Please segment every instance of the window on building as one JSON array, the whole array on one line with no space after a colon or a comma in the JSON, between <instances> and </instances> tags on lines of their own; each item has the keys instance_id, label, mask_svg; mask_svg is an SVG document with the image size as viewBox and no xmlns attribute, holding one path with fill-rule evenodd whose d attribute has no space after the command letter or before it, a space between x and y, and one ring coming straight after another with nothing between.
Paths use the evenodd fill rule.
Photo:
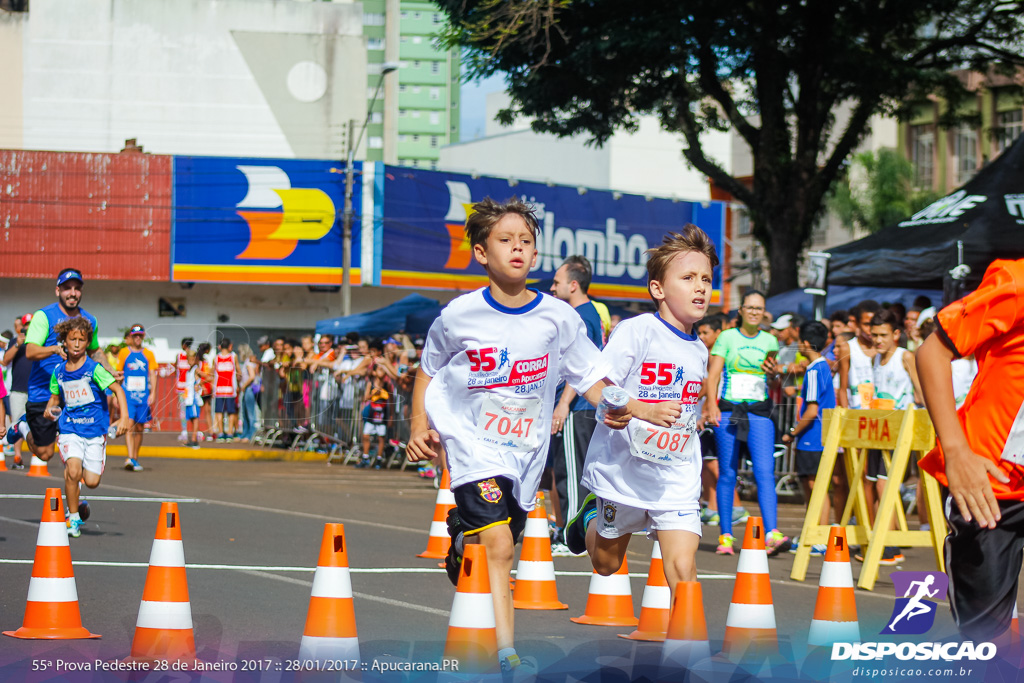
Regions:
<instances>
[{"instance_id":1,"label":"window on building","mask_svg":"<svg viewBox=\"0 0 1024 683\"><path fill-rule=\"evenodd\" d=\"M910 155L914 170L914 182L917 187L927 189L933 187L934 171L935 133L931 124L909 126L909 135Z\"/></svg>"},{"instance_id":2,"label":"window on building","mask_svg":"<svg viewBox=\"0 0 1024 683\"><path fill-rule=\"evenodd\" d=\"M998 112L996 119L997 128L995 142L996 154L1001 153L1011 146L1016 139L1024 132L1024 110L1018 108L1017 110Z\"/></svg>"},{"instance_id":3,"label":"window on building","mask_svg":"<svg viewBox=\"0 0 1024 683\"><path fill-rule=\"evenodd\" d=\"M367 73L373 75L379 75L383 69L383 65L378 62L368 62L367 65Z\"/></svg>"},{"instance_id":4,"label":"window on building","mask_svg":"<svg viewBox=\"0 0 1024 683\"><path fill-rule=\"evenodd\" d=\"M436 87L432 87L429 92L429 96L431 100L439 100L440 96L440 88Z\"/></svg>"},{"instance_id":5,"label":"window on building","mask_svg":"<svg viewBox=\"0 0 1024 683\"><path fill-rule=\"evenodd\" d=\"M421 44L422 42L422 36L413 36L411 41L415 44Z\"/></svg>"},{"instance_id":6,"label":"window on building","mask_svg":"<svg viewBox=\"0 0 1024 683\"><path fill-rule=\"evenodd\" d=\"M442 23L442 18L441 14L435 13L432 16L432 20L434 24L438 24Z\"/></svg>"},{"instance_id":7,"label":"window on building","mask_svg":"<svg viewBox=\"0 0 1024 683\"><path fill-rule=\"evenodd\" d=\"M398 135L398 142L402 143L407 142L408 142L409 136L405 134L402 134Z\"/></svg>"},{"instance_id":8,"label":"window on building","mask_svg":"<svg viewBox=\"0 0 1024 683\"><path fill-rule=\"evenodd\" d=\"M399 108L398 113L399 117L403 117L407 116L407 110Z\"/></svg>"},{"instance_id":9,"label":"window on building","mask_svg":"<svg viewBox=\"0 0 1024 683\"><path fill-rule=\"evenodd\" d=\"M737 228L737 235L741 236L750 235L751 233L751 224L750 217L746 210L742 209L736 210Z\"/></svg>"},{"instance_id":10,"label":"window on building","mask_svg":"<svg viewBox=\"0 0 1024 683\"><path fill-rule=\"evenodd\" d=\"M439 61L431 61L431 74L437 74L440 72L440 68L441 62Z\"/></svg>"},{"instance_id":11,"label":"window on building","mask_svg":"<svg viewBox=\"0 0 1024 683\"><path fill-rule=\"evenodd\" d=\"M403 43L404 43L408 42L409 38L408 36L401 36L400 38L400 42Z\"/></svg>"},{"instance_id":12,"label":"window on building","mask_svg":"<svg viewBox=\"0 0 1024 683\"><path fill-rule=\"evenodd\" d=\"M440 125L440 112L431 112L429 118L430 124L435 125Z\"/></svg>"},{"instance_id":13,"label":"window on building","mask_svg":"<svg viewBox=\"0 0 1024 683\"><path fill-rule=\"evenodd\" d=\"M417 20L421 19L421 12L416 12L413 14L413 18Z\"/></svg>"},{"instance_id":14,"label":"window on building","mask_svg":"<svg viewBox=\"0 0 1024 683\"><path fill-rule=\"evenodd\" d=\"M368 147L372 149L383 149L383 138L379 136L370 136L368 139Z\"/></svg>"},{"instance_id":15,"label":"window on building","mask_svg":"<svg viewBox=\"0 0 1024 683\"><path fill-rule=\"evenodd\" d=\"M412 110L410 114L412 118L420 118L421 112L417 110Z\"/></svg>"},{"instance_id":16,"label":"window on building","mask_svg":"<svg viewBox=\"0 0 1024 683\"><path fill-rule=\"evenodd\" d=\"M968 126L962 126L954 131L954 153L956 157L956 177L955 181L957 185L965 183L972 178L978 169L978 136L976 130Z\"/></svg>"},{"instance_id":17,"label":"window on building","mask_svg":"<svg viewBox=\"0 0 1024 683\"><path fill-rule=\"evenodd\" d=\"M431 171L432 170L438 170L438 164L435 162L434 162L430 164Z\"/></svg>"},{"instance_id":18,"label":"window on building","mask_svg":"<svg viewBox=\"0 0 1024 683\"><path fill-rule=\"evenodd\" d=\"M430 147L433 148L437 148L439 145L439 137L437 136L431 136L430 143Z\"/></svg>"},{"instance_id":19,"label":"window on building","mask_svg":"<svg viewBox=\"0 0 1024 683\"><path fill-rule=\"evenodd\" d=\"M399 92L406 92L408 88L406 85L402 84L400 84L399 87Z\"/></svg>"},{"instance_id":20,"label":"window on building","mask_svg":"<svg viewBox=\"0 0 1024 683\"><path fill-rule=\"evenodd\" d=\"M368 50L385 50L385 40L382 38L378 38L373 37L368 38L367 45Z\"/></svg>"},{"instance_id":21,"label":"window on building","mask_svg":"<svg viewBox=\"0 0 1024 683\"><path fill-rule=\"evenodd\" d=\"M400 13L400 17L404 19L407 18L408 18L408 12L406 11L401 11Z\"/></svg>"},{"instance_id":22,"label":"window on building","mask_svg":"<svg viewBox=\"0 0 1024 683\"><path fill-rule=\"evenodd\" d=\"M364 13L363 24L367 26L381 26L385 25L385 15L382 13Z\"/></svg>"},{"instance_id":23,"label":"window on building","mask_svg":"<svg viewBox=\"0 0 1024 683\"><path fill-rule=\"evenodd\" d=\"M417 95L421 94L421 87L419 86L413 86L412 91L412 93Z\"/></svg>"},{"instance_id":24,"label":"window on building","mask_svg":"<svg viewBox=\"0 0 1024 683\"><path fill-rule=\"evenodd\" d=\"M383 112L373 112L370 118L370 122L374 124L381 124L383 121Z\"/></svg>"},{"instance_id":25,"label":"window on building","mask_svg":"<svg viewBox=\"0 0 1024 683\"><path fill-rule=\"evenodd\" d=\"M415 142L419 142L420 140L420 136L418 135L413 135L412 137L412 141Z\"/></svg>"},{"instance_id":26,"label":"window on building","mask_svg":"<svg viewBox=\"0 0 1024 683\"><path fill-rule=\"evenodd\" d=\"M421 68L421 61L419 60L414 60L412 64L413 68L417 69Z\"/></svg>"}]
</instances>

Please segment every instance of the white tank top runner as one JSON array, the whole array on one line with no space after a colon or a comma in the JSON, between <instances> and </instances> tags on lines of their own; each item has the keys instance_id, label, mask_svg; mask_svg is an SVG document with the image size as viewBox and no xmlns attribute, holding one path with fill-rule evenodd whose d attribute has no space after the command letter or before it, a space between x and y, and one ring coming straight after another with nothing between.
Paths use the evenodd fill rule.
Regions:
<instances>
[{"instance_id":1,"label":"white tank top runner","mask_svg":"<svg viewBox=\"0 0 1024 683\"><path fill-rule=\"evenodd\" d=\"M903 409L913 402L913 384L910 376L905 367L903 358L906 350L898 347L888 362L883 365L881 355L876 355L873 361L874 378L876 397L895 400L895 409Z\"/></svg>"},{"instance_id":2,"label":"white tank top runner","mask_svg":"<svg viewBox=\"0 0 1024 683\"><path fill-rule=\"evenodd\" d=\"M867 408L866 402L873 394L873 378L872 359L862 350L859 340L855 337L849 341L848 346L850 350L850 359L848 377L848 395L850 408L855 409Z\"/></svg>"}]
</instances>

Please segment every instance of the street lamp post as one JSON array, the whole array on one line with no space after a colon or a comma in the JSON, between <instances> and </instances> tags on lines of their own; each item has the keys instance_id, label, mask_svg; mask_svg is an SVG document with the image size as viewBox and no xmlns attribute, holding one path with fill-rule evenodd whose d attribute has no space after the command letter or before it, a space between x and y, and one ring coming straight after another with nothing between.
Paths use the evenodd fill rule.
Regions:
<instances>
[{"instance_id":1,"label":"street lamp post","mask_svg":"<svg viewBox=\"0 0 1024 683\"><path fill-rule=\"evenodd\" d=\"M347 140L348 144L345 167L345 185L343 219L342 281L341 285L342 303L342 316L349 316L351 312L351 286L350 282L351 266L353 208L354 156L369 123L374 105L378 98L386 75L398 69L398 64L391 62L384 62L374 93L367 107L367 113L354 144L353 137L354 120L349 121Z\"/></svg>"}]
</instances>

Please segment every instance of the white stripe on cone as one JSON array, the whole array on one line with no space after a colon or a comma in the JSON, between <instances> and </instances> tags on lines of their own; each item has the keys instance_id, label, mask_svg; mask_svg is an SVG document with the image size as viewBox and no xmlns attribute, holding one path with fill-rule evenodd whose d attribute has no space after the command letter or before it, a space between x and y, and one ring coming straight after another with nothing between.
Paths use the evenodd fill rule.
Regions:
<instances>
[{"instance_id":1,"label":"white stripe on cone","mask_svg":"<svg viewBox=\"0 0 1024 683\"><path fill-rule=\"evenodd\" d=\"M767 555L764 550L758 550L742 549L740 555L737 568L737 573L760 574L769 574Z\"/></svg>"},{"instance_id":2,"label":"white stripe on cone","mask_svg":"<svg viewBox=\"0 0 1024 683\"><path fill-rule=\"evenodd\" d=\"M743 604L731 603L728 612L726 626L736 628L759 629L776 629L776 622L773 604Z\"/></svg>"},{"instance_id":3,"label":"white stripe on cone","mask_svg":"<svg viewBox=\"0 0 1024 683\"><path fill-rule=\"evenodd\" d=\"M33 576L30 580L27 602L76 602L78 599L76 586L74 577L58 578L37 577Z\"/></svg>"},{"instance_id":4,"label":"white stripe on cone","mask_svg":"<svg viewBox=\"0 0 1024 683\"><path fill-rule=\"evenodd\" d=\"M818 587L843 588L853 588L852 570L849 563L828 561L823 563Z\"/></svg>"},{"instance_id":5,"label":"white stripe on cone","mask_svg":"<svg viewBox=\"0 0 1024 683\"><path fill-rule=\"evenodd\" d=\"M632 596L631 588L628 575L622 574L613 574L606 577L594 572L591 577L588 594L600 595L621 596Z\"/></svg>"},{"instance_id":6,"label":"white stripe on cone","mask_svg":"<svg viewBox=\"0 0 1024 683\"><path fill-rule=\"evenodd\" d=\"M358 640L356 637L346 638L307 636L303 635L300 642L300 647L298 656L299 660L311 660L319 662L334 662L348 660L360 661L360 656ZM339 671L334 675L340 675Z\"/></svg>"},{"instance_id":7,"label":"white stripe on cone","mask_svg":"<svg viewBox=\"0 0 1024 683\"><path fill-rule=\"evenodd\" d=\"M182 540L154 539L149 562L149 566L172 567L185 567L185 562L183 544Z\"/></svg>"},{"instance_id":8,"label":"white stripe on cone","mask_svg":"<svg viewBox=\"0 0 1024 683\"><path fill-rule=\"evenodd\" d=\"M315 572L311 597L350 599L353 597L349 567L336 567L318 566Z\"/></svg>"},{"instance_id":9,"label":"white stripe on cone","mask_svg":"<svg viewBox=\"0 0 1024 683\"><path fill-rule=\"evenodd\" d=\"M520 560L517 566L516 579L526 581L555 581L555 575L554 566L552 561L540 561Z\"/></svg>"},{"instance_id":10,"label":"white stripe on cone","mask_svg":"<svg viewBox=\"0 0 1024 683\"><path fill-rule=\"evenodd\" d=\"M39 467L37 466L47 467L47 462L41 459L37 456L33 454L31 458L30 465L32 467Z\"/></svg>"},{"instance_id":11,"label":"white stripe on cone","mask_svg":"<svg viewBox=\"0 0 1024 683\"><path fill-rule=\"evenodd\" d=\"M41 522L37 536L37 546L54 547L64 547L69 546L67 527L66 522Z\"/></svg>"},{"instance_id":12,"label":"white stripe on cone","mask_svg":"<svg viewBox=\"0 0 1024 683\"><path fill-rule=\"evenodd\" d=\"M548 527L548 523L546 519L536 518L528 518L524 530L524 537L539 538L549 538Z\"/></svg>"},{"instance_id":13,"label":"white stripe on cone","mask_svg":"<svg viewBox=\"0 0 1024 683\"><path fill-rule=\"evenodd\" d=\"M495 619L493 607L493 599L490 593L472 593L457 592L453 601L449 625L451 627L478 629L495 628Z\"/></svg>"},{"instance_id":14,"label":"white stripe on cone","mask_svg":"<svg viewBox=\"0 0 1024 683\"><path fill-rule=\"evenodd\" d=\"M857 621L845 622L837 622L817 620L812 620L808 633L808 645L827 645L838 642L849 642L853 643L860 642L860 636L859 625Z\"/></svg>"},{"instance_id":15,"label":"white stripe on cone","mask_svg":"<svg viewBox=\"0 0 1024 683\"><path fill-rule=\"evenodd\" d=\"M163 602L142 600L140 605L140 609L136 628L147 628L167 630L191 630L193 626L190 604L189 602Z\"/></svg>"},{"instance_id":16,"label":"white stripe on cone","mask_svg":"<svg viewBox=\"0 0 1024 683\"><path fill-rule=\"evenodd\" d=\"M646 585L643 593L641 607L644 608L662 609L671 610L671 592L669 586L662 586Z\"/></svg>"},{"instance_id":17,"label":"white stripe on cone","mask_svg":"<svg viewBox=\"0 0 1024 683\"><path fill-rule=\"evenodd\" d=\"M430 527L428 536L433 537L447 537L449 536L446 522L442 521L432 521Z\"/></svg>"}]
</instances>

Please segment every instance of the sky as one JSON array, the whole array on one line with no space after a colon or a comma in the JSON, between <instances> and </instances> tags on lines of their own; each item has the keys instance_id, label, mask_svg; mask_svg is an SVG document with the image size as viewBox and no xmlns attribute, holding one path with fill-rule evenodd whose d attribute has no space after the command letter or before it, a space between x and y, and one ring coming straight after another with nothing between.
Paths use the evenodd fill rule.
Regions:
<instances>
[{"instance_id":1,"label":"sky","mask_svg":"<svg viewBox=\"0 0 1024 683\"><path fill-rule=\"evenodd\" d=\"M473 140L484 136L486 123L486 96L490 93L504 90L504 76L496 75L478 82L463 83L461 92L460 141L466 141Z\"/></svg>"}]
</instances>

